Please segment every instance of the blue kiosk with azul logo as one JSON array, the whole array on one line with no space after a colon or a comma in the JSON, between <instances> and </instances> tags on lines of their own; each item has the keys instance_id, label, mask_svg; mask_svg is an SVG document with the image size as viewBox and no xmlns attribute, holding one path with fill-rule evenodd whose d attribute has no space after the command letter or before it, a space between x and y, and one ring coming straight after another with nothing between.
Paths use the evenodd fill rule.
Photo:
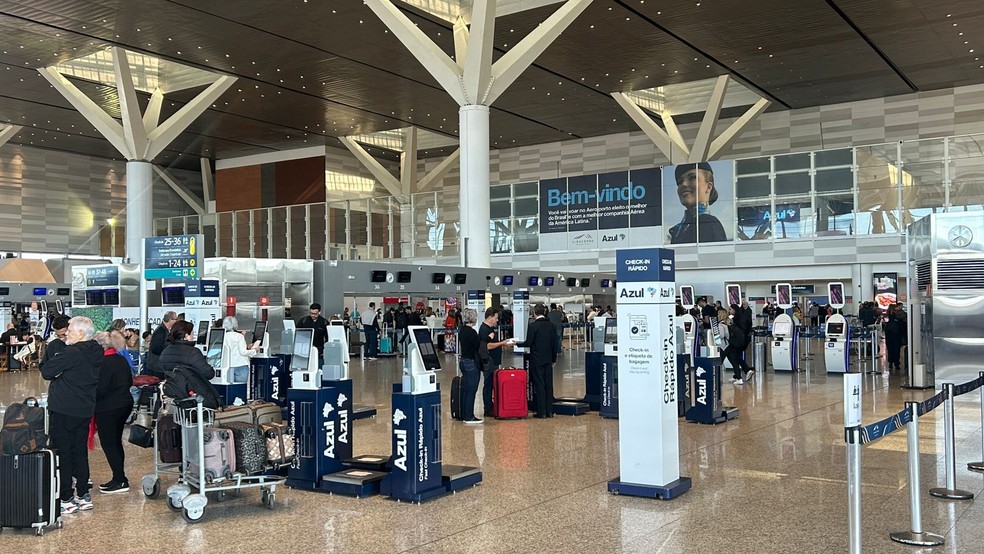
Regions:
<instances>
[{"instance_id":1,"label":"blue kiosk with azul logo","mask_svg":"<svg viewBox=\"0 0 984 554\"><path fill-rule=\"evenodd\" d=\"M620 475L607 484L610 493L669 500L685 493L692 487L691 478L680 476L677 412L677 345L675 327L675 259L673 250L657 248L617 250L617 308L622 325L618 325L619 431Z\"/></svg>"},{"instance_id":2,"label":"blue kiosk with azul logo","mask_svg":"<svg viewBox=\"0 0 984 554\"><path fill-rule=\"evenodd\" d=\"M352 457L352 381L346 378L322 382L321 369L317 366L318 353L313 341L314 329L298 329L295 333L290 369L292 386L287 393L288 416L289 428L295 439L295 457L288 471L287 485L293 488L316 490L361 496L369 493L345 487L335 487L333 483L324 479L331 474L347 470L342 461Z\"/></svg>"},{"instance_id":3,"label":"blue kiosk with azul logo","mask_svg":"<svg viewBox=\"0 0 984 554\"><path fill-rule=\"evenodd\" d=\"M397 500L420 502L479 483L483 479L479 468L443 464L441 416L441 397L436 372L441 370L441 365L431 338L431 330L425 326L408 326L410 340L402 383L394 384L392 398L392 455L390 461L390 473L381 482L381 493Z\"/></svg>"}]
</instances>

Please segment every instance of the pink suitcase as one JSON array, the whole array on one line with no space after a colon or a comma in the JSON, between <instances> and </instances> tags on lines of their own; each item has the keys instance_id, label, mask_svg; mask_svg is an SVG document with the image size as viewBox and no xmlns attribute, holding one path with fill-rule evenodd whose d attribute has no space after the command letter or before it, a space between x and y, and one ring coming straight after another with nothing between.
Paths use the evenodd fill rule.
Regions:
<instances>
[{"instance_id":1,"label":"pink suitcase","mask_svg":"<svg viewBox=\"0 0 984 554\"><path fill-rule=\"evenodd\" d=\"M229 429L209 427L203 430L205 474L206 483L222 479L232 478L236 465L234 435Z\"/></svg>"}]
</instances>

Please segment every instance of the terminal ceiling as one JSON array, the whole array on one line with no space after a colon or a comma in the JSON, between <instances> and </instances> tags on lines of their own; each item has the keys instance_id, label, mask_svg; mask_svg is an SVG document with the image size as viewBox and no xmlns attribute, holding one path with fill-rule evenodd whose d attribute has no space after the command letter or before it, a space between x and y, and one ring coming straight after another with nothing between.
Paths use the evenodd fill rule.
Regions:
<instances>
[{"instance_id":1,"label":"terminal ceiling","mask_svg":"<svg viewBox=\"0 0 984 554\"><path fill-rule=\"evenodd\" d=\"M102 157L120 156L35 70L115 45L195 67L237 76L238 82L154 161L162 165L197 170L199 157L224 158L325 144L338 145L336 137L414 126L454 137L458 125L457 106L361 0L76 0L0 0L0 121L26 126L11 142ZM494 149L637 130L608 93L687 83L727 74L774 103L771 110L803 108L984 82L984 1L925 2L917 0L659 0L596 0L493 106L490 125ZM496 57L502 54L557 8L555 4L498 17L495 36ZM453 54L451 22L398 2L414 22L449 54ZM76 80L80 87L113 113L114 87ZM162 120L200 91L201 87L167 94ZM448 154L448 148L433 148L421 156ZM393 157L395 152L374 148L374 154Z\"/></svg>"}]
</instances>

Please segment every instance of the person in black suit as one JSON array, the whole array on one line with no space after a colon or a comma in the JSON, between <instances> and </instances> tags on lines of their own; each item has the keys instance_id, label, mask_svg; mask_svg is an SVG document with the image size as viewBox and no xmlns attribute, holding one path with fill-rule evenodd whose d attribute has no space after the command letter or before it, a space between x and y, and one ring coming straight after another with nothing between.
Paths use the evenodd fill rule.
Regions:
<instances>
[{"instance_id":1,"label":"person in black suit","mask_svg":"<svg viewBox=\"0 0 984 554\"><path fill-rule=\"evenodd\" d=\"M553 364L557 359L558 351L556 343L556 333L555 326L546 317L547 310L543 304L537 304L533 310L535 320L529 324L525 341L514 343L519 347L529 348L529 367L536 400L535 418L543 418L552 417L553 391L552 374Z\"/></svg>"}]
</instances>

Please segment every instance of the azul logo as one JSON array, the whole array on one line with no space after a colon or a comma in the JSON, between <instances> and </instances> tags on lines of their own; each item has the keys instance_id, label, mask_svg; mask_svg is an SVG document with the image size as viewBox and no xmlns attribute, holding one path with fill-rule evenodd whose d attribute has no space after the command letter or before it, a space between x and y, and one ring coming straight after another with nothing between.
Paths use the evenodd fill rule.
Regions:
<instances>
[{"instance_id":1,"label":"azul logo","mask_svg":"<svg viewBox=\"0 0 984 554\"><path fill-rule=\"evenodd\" d=\"M607 235L602 235L601 242L620 242L626 240L626 235L623 233L619 233L615 234Z\"/></svg>"},{"instance_id":2,"label":"azul logo","mask_svg":"<svg viewBox=\"0 0 984 554\"><path fill-rule=\"evenodd\" d=\"M629 289L625 288L620 290L619 298L644 298L644 290L640 288L641 289Z\"/></svg>"},{"instance_id":3,"label":"azul logo","mask_svg":"<svg viewBox=\"0 0 984 554\"><path fill-rule=\"evenodd\" d=\"M400 425L401 422L406 419L406 415L399 409L395 409L392 420L394 425L396 426Z\"/></svg>"},{"instance_id":4,"label":"azul logo","mask_svg":"<svg viewBox=\"0 0 984 554\"><path fill-rule=\"evenodd\" d=\"M347 397L342 393L340 393L337 398L337 405L341 408L343 407L347 399Z\"/></svg>"},{"instance_id":5,"label":"azul logo","mask_svg":"<svg viewBox=\"0 0 984 554\"><path fill-rule=\"evenodd\" d=\"M648 287L647 289L646 287L646 292L650 298L652 298L656 297L657 291L658 290L654 287Z\"/></svg>"},{"instance_id":6,"label":"azul logo","mask_svg":"<svg viewBox=\"0 0 984 554\"><path fill-rule=\"evenodd\" d=\"M697 379L697 402L704 405L707 405L707 379ZM704 376L707 372L702 368L698 368L696 371L697 376L700 377Z\"/></svg>"},{"instance_id":7,"label":"azul logo","mask_svg":"<svg viewBox=\"0 0 984 554\"><path fill-rule=\"evenodd\" d=\"M323 409L324 422L323 427L325 431L325 437L326 447L324 451L324 456L331 458L335 458L335 423L333 419L329 419L329 416L334 409L332 405L326 402Z\"/></svg>"},{"instance_id":8,"label":"azul logo","mask_svg":"<svg viewBox=\"0 0 984 554\"><path fill-rule=\"evenodd\" d=\"M406 463L407 461L407 431L400 429L393 429L396 447L396 457L394 461L394 465L404 471L407 471Z\"/></svg>"},{"instance_id":9,"label":"azul logo","mask_svg":"<svg viewBox=\"0 0 984 554\"><path fill-rule=\"evenodd\" d=\"M338 439L340 443L348 444L349 412L349 411L342 408L347 398L345 395L340 393L338 396L337 403L339 407L339 428Z\"/></svg>"}]
</instances>

